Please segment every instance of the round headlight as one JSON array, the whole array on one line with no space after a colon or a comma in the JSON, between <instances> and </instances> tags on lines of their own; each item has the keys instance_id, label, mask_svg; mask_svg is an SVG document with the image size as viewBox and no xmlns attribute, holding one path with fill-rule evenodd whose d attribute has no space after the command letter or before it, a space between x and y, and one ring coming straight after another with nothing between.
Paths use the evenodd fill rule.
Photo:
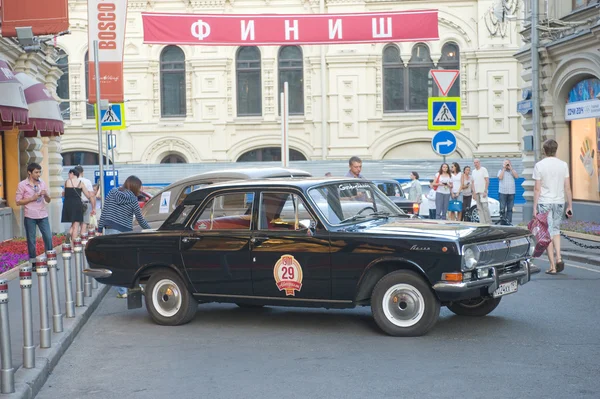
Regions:
<instances>
[{"instance_id":1,"label":"round headlight","mask_svg":"<svg viewBox=\"0 0 600 399\"><path fill-rule=\"evenodd\" d=\"M469 248L464 251L463 258L463 269L466 270L471 270L475 268L477 264L478 258L477 253L470 248Z\"/></svg>"}]
</instances>

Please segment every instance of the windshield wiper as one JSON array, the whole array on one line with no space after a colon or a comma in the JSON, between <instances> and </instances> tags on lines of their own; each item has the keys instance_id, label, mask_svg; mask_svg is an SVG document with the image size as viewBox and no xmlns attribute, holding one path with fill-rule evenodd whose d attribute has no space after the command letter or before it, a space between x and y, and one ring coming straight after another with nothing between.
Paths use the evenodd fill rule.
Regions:
<instances>
[{"instance_id":1,"label":"windshield wiper","mask_svg":"<svg viewBox=\"0 0 600 399\"><path fill-rule=\"evenodd\" d=\"M355 221L359 219L363 219L367 217L365 215L361 215L357 214L353 216L345 219L341 221L340 220L340 224L342 224L348 222Z\"/></svg>"},{"instance_id":2,"label":"windshield wiper","mask_svg":"<svg viewBox=\"0 0 600 399\"><path fill-rule=\"evenodd\" d=\"M388 219L390 217L390 213L388 212L378 211L380 212L375 212L368 215L366 216L368 217L372 217Z\"/></svg>"}]
</instances>

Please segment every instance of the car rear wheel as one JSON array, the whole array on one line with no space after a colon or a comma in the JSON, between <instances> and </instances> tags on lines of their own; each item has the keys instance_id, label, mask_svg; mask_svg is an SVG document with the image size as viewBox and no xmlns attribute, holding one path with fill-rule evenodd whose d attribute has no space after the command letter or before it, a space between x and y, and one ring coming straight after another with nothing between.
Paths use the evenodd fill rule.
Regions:
<instances>
[{"instance_id":1,"label":"car rear wheel","mask_svg":"<svg viewBox=\"0 0 600 399\"><path fill-rule=\"evenodd\" d=\"M192 320L196 312L198 303L188 290L180 277L174 272L168 270L164 270L152 274L145 287L145 297L146 307L153 320L158 324L172 326L185 324Z\"/></svg>"},{"instance_id":2,"label":"car rear wheel","mask_svg":"<svg viewBox=\"0 0 600 399\"><path fill-rule=\"evenodd\" d=\"M386 333L393 336L420 336L429 331L438 320L440 309L440 303L428 284L418 275L412 271L400 270L388 274L381 278L373 290L371 305L373 316L378 326Z\"/></svg>"},{"instance_id":3,"label":"car rear wheel","mask_svg":"<svg viewBox=\"0 0 600 399\"><path fill-rule=\"evenodd\" d=\"M475 223L479 223L479 218L477 206L475 205L470 208L465 216L464 220L466 221Z\"/></svg>"},{"instance_id":4,"label":"car rear wheel","mask_svg":"<svg viewBox=\"0 0 600 399\"><path fill-rule=\"evenodd\" d=\"M482 317L492 312L499 304L502 298L489 298L479 297L481 298L476 298L453 303L447 306L449 310L458 315L476 317Z\"/></svg>"}]
</instances>

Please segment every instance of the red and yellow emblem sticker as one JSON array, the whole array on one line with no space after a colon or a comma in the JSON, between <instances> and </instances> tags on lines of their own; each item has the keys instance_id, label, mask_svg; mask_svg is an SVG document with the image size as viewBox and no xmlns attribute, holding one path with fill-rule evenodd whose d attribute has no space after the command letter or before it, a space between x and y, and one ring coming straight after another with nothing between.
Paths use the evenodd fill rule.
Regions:
<instances>
[{"instance_id":1,"label":"red and yellow emblem sticker","mask_svg":"<svg viewBox=\"0 0 600 399\"><path fill-rule=\"evenodd\" d=\"M300 291L302 287L303 273L302 268L298 261L291 255L284 255L276 262L274 269L274 276L278 289L281 291L285 290L287 296L295 296L295 291Z\"/></svg>"}]
</instances>

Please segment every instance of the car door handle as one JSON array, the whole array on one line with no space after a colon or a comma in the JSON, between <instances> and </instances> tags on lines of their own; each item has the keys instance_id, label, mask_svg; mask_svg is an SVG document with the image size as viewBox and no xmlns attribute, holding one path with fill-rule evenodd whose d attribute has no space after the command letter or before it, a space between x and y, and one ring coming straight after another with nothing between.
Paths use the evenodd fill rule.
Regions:
<instances>
[{"instance_id":1,"label":"car door handle","mask_svg":"<svg viewBox=\"0 0 600 399\"><path fill-rule=\"evenodd\" d=\"M269 240L269 237L254 237L250 240L252 244L262 243L263 242Z\"/></svg>"},{"instance_id":2,"label":"car door handle","mask_svg":"<svg viewBox=\"0 0 600 399\"><path fill-rule=\"evenodd\" d=\"M197 241L201 240L201 237L186 237L182 238L182 240L183 243L188 243L192 241Z\"/></svg>"}]
</instances>

